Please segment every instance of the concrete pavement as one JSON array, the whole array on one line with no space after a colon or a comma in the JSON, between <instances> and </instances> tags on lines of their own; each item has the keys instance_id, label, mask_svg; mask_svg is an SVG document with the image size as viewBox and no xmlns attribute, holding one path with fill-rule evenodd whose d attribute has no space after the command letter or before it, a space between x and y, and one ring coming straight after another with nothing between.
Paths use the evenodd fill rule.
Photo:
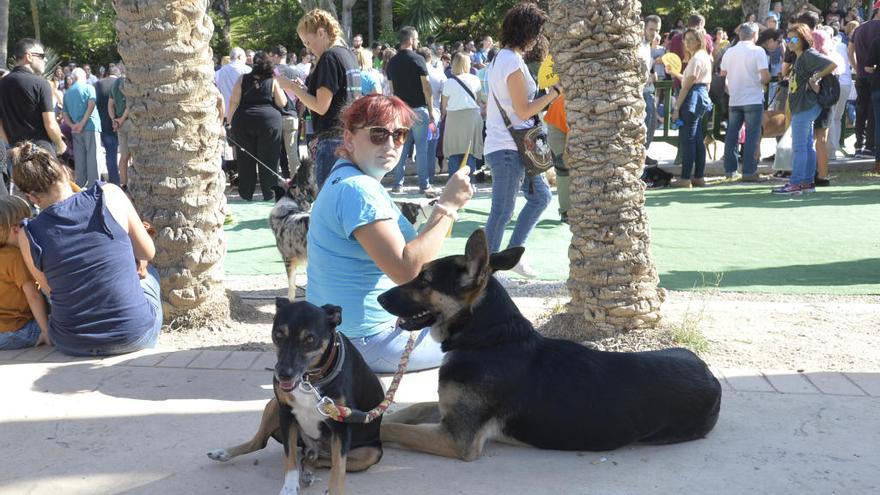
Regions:
<instances>
[{"instance_id":1,"label":"concrete pavement","mask_svg":"<svg viewBox=\"0 0 880 495\"><path fill-rule=\"evenodd\" d=\"M244 441L256 431L262 409L271 394L272 353L234 351L153 351L105 359L72 359L44 347L30 350L0 352L0 404L0 494L275 494L282 485L281 447L272 440L265 450L224 463L210 461L205 452ZM715 369L725 387L721 416L715 430L704 440L669 446L634 446L610 452L554 452L492 444L482 459L469 463L410 452L386 444L384 460L365 473L348 475L348 493L491 494L865 494L880 491L880 372L826 373ZM436 371L406 375L397 396L400 404L436 399ZM303 494L324 494L328 471L318 472L319 481Z\"/></svg>"}]
</instances>

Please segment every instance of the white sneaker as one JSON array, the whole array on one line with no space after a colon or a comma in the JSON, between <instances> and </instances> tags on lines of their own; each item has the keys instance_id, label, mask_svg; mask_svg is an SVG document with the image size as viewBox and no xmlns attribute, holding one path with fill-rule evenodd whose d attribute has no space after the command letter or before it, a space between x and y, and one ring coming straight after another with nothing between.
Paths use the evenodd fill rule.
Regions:
<instances>
[{"instance_id":1,"label":"white sneaker","mask_svg":"<svg viewBox=\"0 0 880 495\"><path fill-rule=\"evenodd\" d=\"M525 278L532 279L538 277L538 272L528 264L525 260L521 259L511 270L515 273Z\"/></svg>"}]
</instances>

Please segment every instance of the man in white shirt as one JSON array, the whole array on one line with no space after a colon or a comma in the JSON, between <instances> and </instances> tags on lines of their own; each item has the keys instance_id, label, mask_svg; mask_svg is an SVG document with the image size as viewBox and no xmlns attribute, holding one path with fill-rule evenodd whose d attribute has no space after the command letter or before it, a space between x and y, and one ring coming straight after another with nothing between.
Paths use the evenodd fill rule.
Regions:
<instances>
[{"instance_id":1,"label":"man in white shirt","mask_svg":"<svg viewBox=\"0 0 880 495\"><path fill-rule=\"evenodd\" d=\"M233 88L238 79L244 74L250 73L252 69L245 64L246 55L243 49L239 47L234 47L230 53L230 63L225 65L215 72L215 83L223 97L226 107L226 113L228 116L229 104Z\"/></svg>"},{"instance_id":2,"label":"man in white shirt","mask_svg":"<svg viewBox=\"0 0 880 495\"><path fill-rule=\"evenodd\" d=\"M744 122L746 126L746 137L743 152L742 181L747 182L754 182L758 180L757 171L757 153L761 135L761 122L764 98L764 86L770 81L768 57L764 49L755 44L759 29L756 23L744 23L738 28L739 42L725 51L721 64L721 75L726 77L727 91L730 97L728 126L725 141L724 161L725 173L728 178L735 177L738 167L739 156L737 151L739 132Z\"/></svg>"}]
</instances>

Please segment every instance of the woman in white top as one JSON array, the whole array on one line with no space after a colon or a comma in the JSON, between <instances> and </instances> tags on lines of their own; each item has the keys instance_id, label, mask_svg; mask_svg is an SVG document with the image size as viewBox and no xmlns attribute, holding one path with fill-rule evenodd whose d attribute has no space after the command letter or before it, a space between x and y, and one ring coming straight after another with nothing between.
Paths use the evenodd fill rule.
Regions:
<instances>
[{"instance_id":1,"label":"woman in white top","mask_svg":"<svg viewBox=\"0 0 880 495\"><path fill-rule=\"evenodd\" d=\"M706 153L703 135L702 117L713 109L713 105L708 94L708 87L712 77L712 61L706 49L706 41L703 32L691 28L684 32L683 39L688 64L683 73L677 76L681 79L681 88L671 119L684 121L679 129L679 138L682 157L682 167L681 178L673 183L673 187L700 187L705 186L704 174Z\"/></svg>"},{"instance_id":2,"label":"woman in white top","mask_svg":"<svg viewBox=\"0 0 880 495\"><path fill-rule=\"evenodd\" d=\"M462 52L458 52L453 56L452 67L453 77L446 80L443 85L440 108L441 116L445 119L443 143L443 156L448 157L448 174L454 174L462 164L465 152L471 150L466 165L470 167L472 181L477 161L483 157L483 138L482 134L483 122L478 102L482 96L482 86L478 77L470 74L471 58Z\"/></svg>"},{"instance_id":3,"label":"woman in white top","mask_svg":"<svg viewBox=\"0 0 880 495\"><path fill-rule=\"evenodd\" d=\"M543 175L527 177L521 156L499 110L499 104L516 129L526 129L536 125L532 118L563 93L558 86L551 87L546 95L536 99L537 86L523 59L523 54L534 47L548 16L534 3L522 3L513 7L506 13L502 26L502 48L496 56L489 70L489 84L490 92L487 105L487 130L484 148L485 159L492 172L492 202L486 230L490 251L496 252L500 250L504 229L512 217L518 191L522 189L527 202L519 214L508 247L523 246L553 196ZM536 277L537 273L522 259L513 271L525 277Z\"/></svg>"}]
</instances>

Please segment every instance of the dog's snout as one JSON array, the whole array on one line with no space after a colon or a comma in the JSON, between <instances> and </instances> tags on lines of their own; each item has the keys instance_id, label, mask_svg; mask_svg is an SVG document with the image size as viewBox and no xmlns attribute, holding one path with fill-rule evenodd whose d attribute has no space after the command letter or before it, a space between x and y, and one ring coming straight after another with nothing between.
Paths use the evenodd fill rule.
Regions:
<instances>
[{"instance_id":1,"label":"dog's snout","mask_svg":"<svg viewBox=\"0 0 880 495\"><path fill-rule=\"evenodd\" d=\"M387 307L388 299L387 292L378 296L377 300L382 307Z\"/></svg>"}]
</instances>

